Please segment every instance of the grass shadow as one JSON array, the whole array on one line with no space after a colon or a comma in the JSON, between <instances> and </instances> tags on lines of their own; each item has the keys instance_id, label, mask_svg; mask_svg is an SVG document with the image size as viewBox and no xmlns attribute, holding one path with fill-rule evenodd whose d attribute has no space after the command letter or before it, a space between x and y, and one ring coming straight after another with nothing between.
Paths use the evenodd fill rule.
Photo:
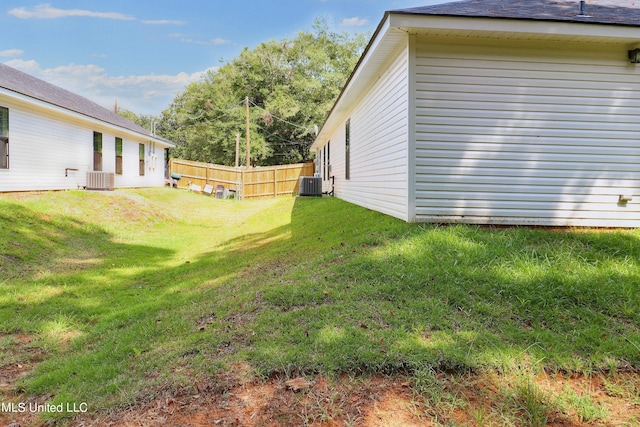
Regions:
<instances>
[{"instance_id":1,"label":"grass shadow","mask_svg":"<svg viewBox=\"0 0 640 427\"><path fill-rule=\"evenodd\" d=\"M261 206L234 204L189 195L162 193L162 201L172 210L189 203L191 210L202 210L204 219L196 224L169 218L154 224L141 241L122 237L93 222L78 220L78 216L44 214L17 204L0 203L0 219L3 230L0 263L4 278L0 319L5 333L37 333L45 361L16 386L28 396L53 396L54 403L92 400L91 412L104 412L152 401L165 393L175 395L201 389L195 384L234 364L248 363L262 375L390 373L434 370L461 373L486 369L511 370L522 366L571 372L640 367L639 241L636 232L572 232L410 224L333 199L279 199ZM169 239L155 244L149 233L175 235L175 243ZM237 212L216 223L210 210ZM59 266L60 259L72 261Z\"/></svg>"}]
</instances>

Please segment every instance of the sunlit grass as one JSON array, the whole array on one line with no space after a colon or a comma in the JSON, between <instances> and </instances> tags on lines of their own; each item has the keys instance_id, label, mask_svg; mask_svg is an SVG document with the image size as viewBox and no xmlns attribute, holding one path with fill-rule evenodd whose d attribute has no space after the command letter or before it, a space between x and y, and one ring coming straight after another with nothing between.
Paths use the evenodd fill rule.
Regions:
<instances>
[{"instance_id":1,"label":"sunlit grass","mask_svg":"<svg viewBox=\"0 0 640 427\"><path fill-rule=\"evenodd\" d=\"M28 335L44 360L14 387L30 396L53 396L53 401L91 401L91 411L108 411L153 400L160 393L189 389L197 378L212 378L218 371L240 363L248 365L259 375L418 373L419 385L445 404L455 406L458 399L427 378L424 372L514 372L524 369L587 373L640 367L640 234L636 231L551 231L520 228L500 229L464 226L413 225L333 199L305 199L283 198L238 202L211 198L177 190L159 189L96 193L74 192L0 198L0 335L0 355L11 361L21 352L10 345L18 335ZM550 408L530 382L523 381L506 390L513 414L540 409L530 423L541 423ZM566 397L569 407L585 406L583 418L591 417L588 402Z\"/></svg>"}]
</instances>

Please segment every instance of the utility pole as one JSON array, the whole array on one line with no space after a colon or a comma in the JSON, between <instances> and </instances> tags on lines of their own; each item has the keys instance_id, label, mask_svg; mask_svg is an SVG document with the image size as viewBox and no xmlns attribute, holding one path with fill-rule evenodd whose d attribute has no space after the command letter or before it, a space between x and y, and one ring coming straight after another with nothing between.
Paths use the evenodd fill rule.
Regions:
<instances>
[{"instance_id":1,"label":"utility pole","mask_svg":"<svg viewBox=\"0 0 640 427\"><path fill-rule=\"evenodd\" d=\"M247 96L245 100L246 108L246 165L247 169L250 168L250 128L249 105L249 97Z\"/></svg>"},{"instance_id":2,"label":"utility pole","mask_svg":"<svg viewBox=\"0 0 640 427\"><path fill-rule=\"evenodd\" d=\"M240 138L240 134L236 134L236 142L235 161L235 167L238 168L239 166L239 160Z\"/></svg>"}]
</instances>

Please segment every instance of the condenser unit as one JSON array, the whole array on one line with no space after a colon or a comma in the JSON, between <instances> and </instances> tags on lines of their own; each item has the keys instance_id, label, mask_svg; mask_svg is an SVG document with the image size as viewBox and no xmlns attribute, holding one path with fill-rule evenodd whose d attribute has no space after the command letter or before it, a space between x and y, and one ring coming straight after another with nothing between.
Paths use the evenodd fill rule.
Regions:
<instances>
[{"instance_id":1,"label":"condenser unit","mask_svg":"<svg viewBox=\"0 0 640 427\"><path fill-rule=\"evenodd\" d=\"M94 190L113 191L115 186L115 174L112 172L87 172L87 179L86 190Z\"/></svg>"},{"instance_id":2,"label":"condenser unit","mask_svg":"<svg viewBox=\"0 0 640 427\"><path fill-rule=\"evenodd\" d=\"M322 177L301 177L300 180L300 193L299 191L300 196L311 196L322 197Z\"/></svg>"}]
</instances>

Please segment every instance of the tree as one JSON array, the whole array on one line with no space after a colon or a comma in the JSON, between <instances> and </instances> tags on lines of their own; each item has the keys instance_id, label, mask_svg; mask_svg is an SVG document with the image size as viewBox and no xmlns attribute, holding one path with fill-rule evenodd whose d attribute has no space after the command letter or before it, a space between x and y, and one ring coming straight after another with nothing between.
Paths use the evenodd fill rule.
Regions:
<instances>
[{"instance_id":1,"label":"tree","mask_svg":"<svg viewBox=\"0 0 640 427\"><path fill-rule=\"evenodd\" d=\"M117 114L138 125L152 132L157 125L157 123L161 120L157 117L152 115L139 115L127 109L117 108Z\"/></svg>"},{"instance_id":2,"label":"tree","mask_svg":"<svg viewBox=\"0 0 640 427\"><path fill-rule=\"evenodd\" d=\"M366 45L366 35L331 32L324 21L316 20L312 32L301 32L293 39L263 42L253 50L246 48L233 60L215 72L210 72L201 80L186 87L163 113L160 125L161 135L177 143L174 155L185 159L230 165L234 165L236 134L245 135L245 98L249 97L250 109L251 158L254 165L265 165L294 163L310 159L309 148L315 137L315 128L321 125ZM241 158L245 157L244 144L241 144Z\"/></svg>"}]
</instances>

